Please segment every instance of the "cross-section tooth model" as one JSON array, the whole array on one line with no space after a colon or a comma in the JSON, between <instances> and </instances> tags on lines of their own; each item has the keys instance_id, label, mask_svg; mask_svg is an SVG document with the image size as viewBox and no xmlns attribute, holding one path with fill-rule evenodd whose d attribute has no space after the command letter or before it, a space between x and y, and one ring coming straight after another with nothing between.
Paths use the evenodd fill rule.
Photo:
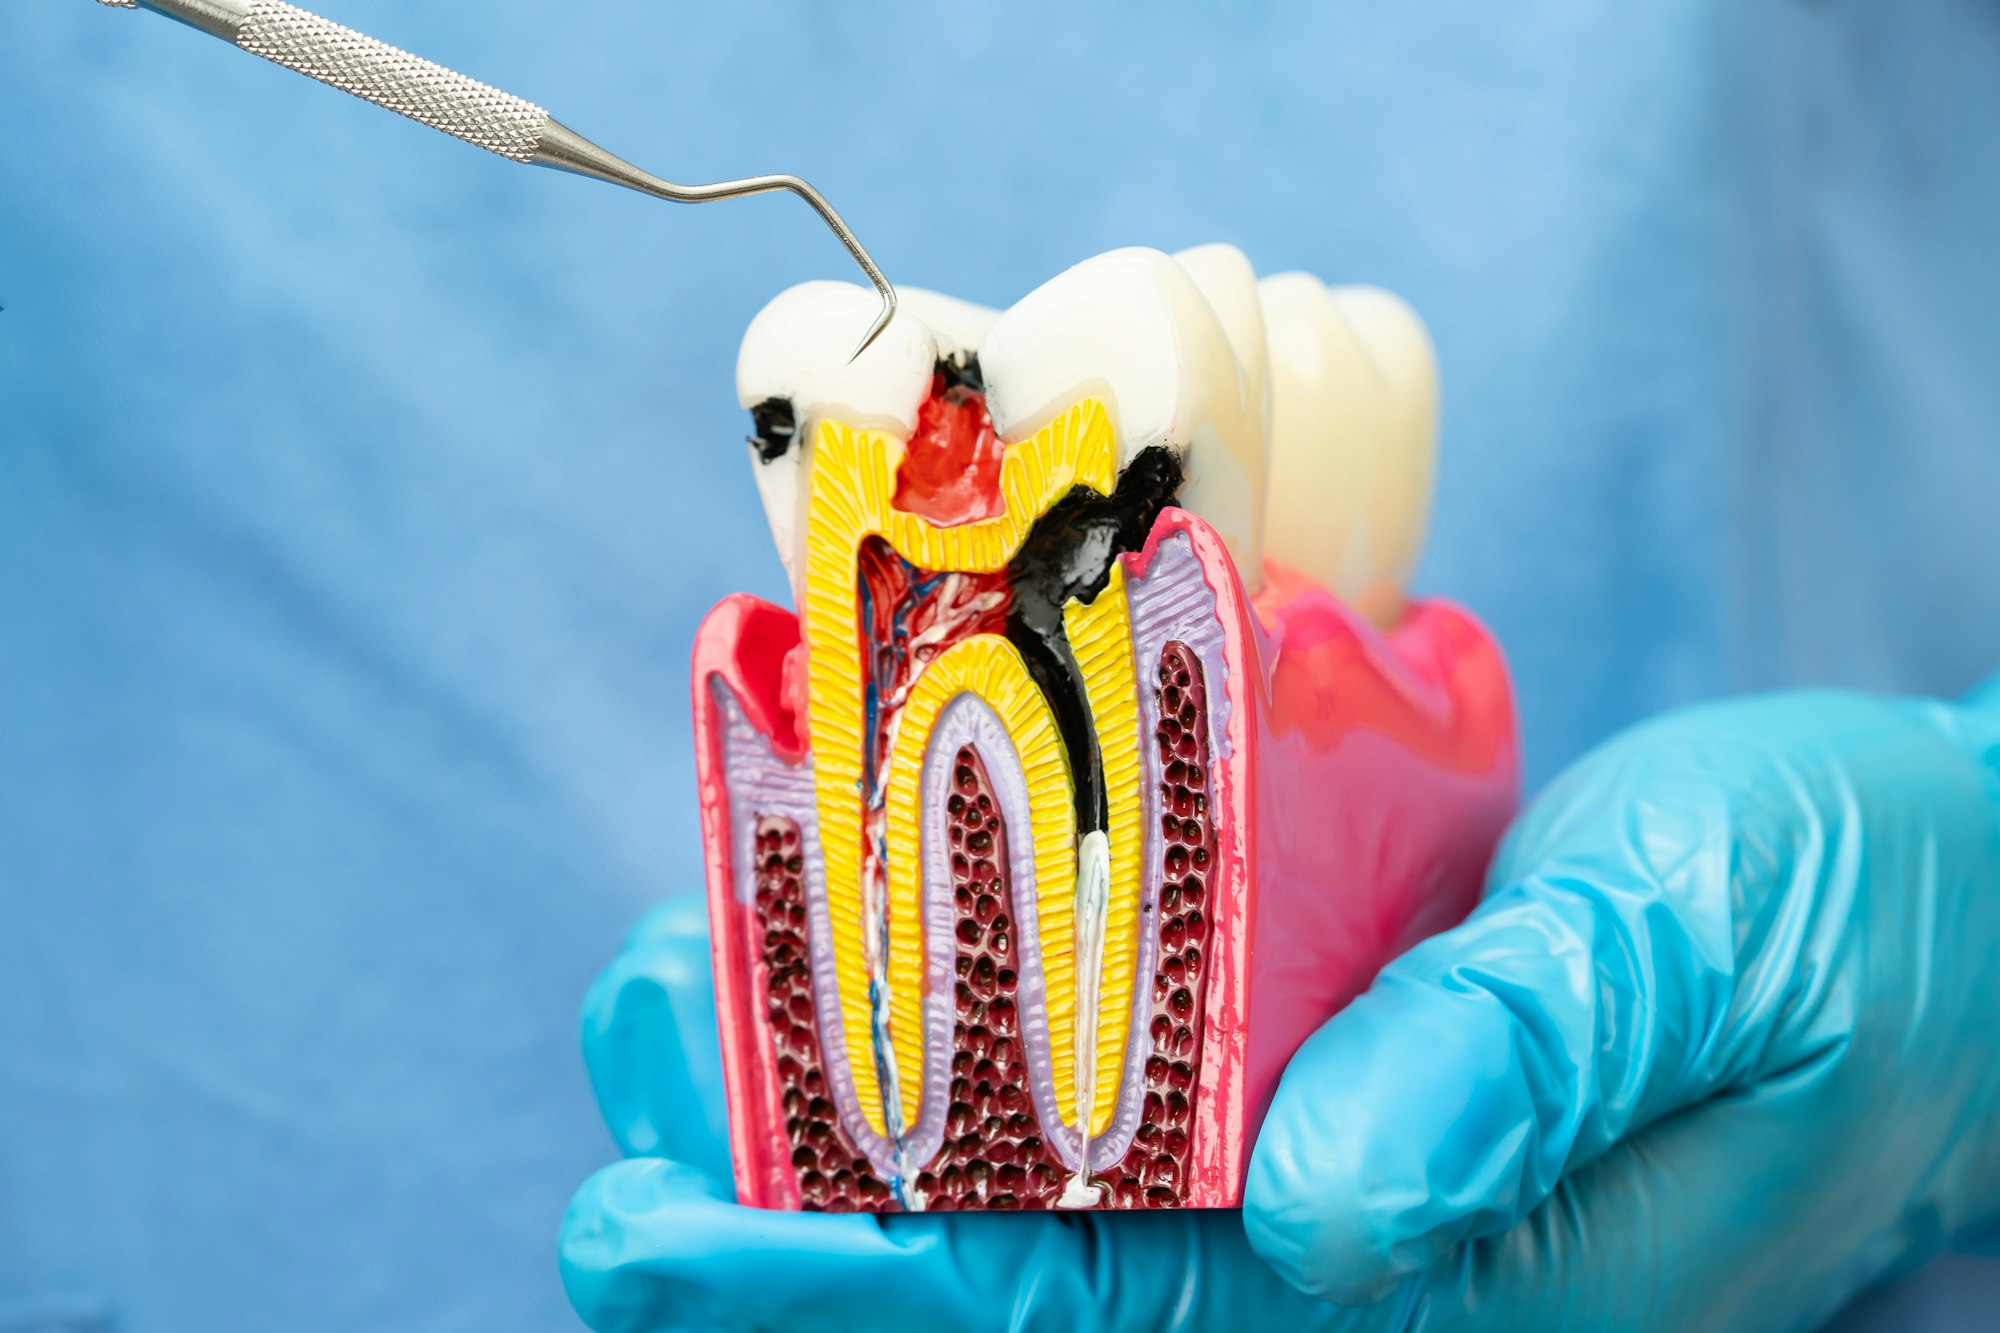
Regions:
<instances>
[{"instance_id":1,"label":"cross-section tooth model","mask_svg":"<svg viewBox=\"0 0 2000 1333\"><path fill-rule=\"evenodd\" d=\"M1259 282L1236 250L1213 245L1176 256L1136 248L1099 255L999 313L914 290L882 337L850 365L848 351L877 298L859 287L813 282L781 294L750 325L737 368L756 476L799 611L736 595L711 612L696 641L694 695L719 1002L738 1193L753 1205L837 1211L1231 1206L1276 1079L1295 1048L1401 948L1463 915L1516 796L1516 740L1502 654L1463 610L1403 594L1428 513L1435 418L1435 368L1423 326L1395 297L1288 273Z\"/></svg>"}]
</instances>

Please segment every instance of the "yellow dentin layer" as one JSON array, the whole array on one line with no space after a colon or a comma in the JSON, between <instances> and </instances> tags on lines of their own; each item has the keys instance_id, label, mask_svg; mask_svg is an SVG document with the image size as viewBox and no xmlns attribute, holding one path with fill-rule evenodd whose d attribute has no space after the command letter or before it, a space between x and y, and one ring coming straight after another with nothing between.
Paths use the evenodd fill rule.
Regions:
<instances>
[{"instance_id":1,"label":"yellow dentin layer","mask_svg":"<svg viewBox=\"0 0 2000 1333\"><path fill-rule=\"evenodd\" d=\"M863 665L857 631L859 552L867 538L881 536L908 562L929 571L995 572L1006 568L1037 518L1078 484L1108 494L1115 483L1116 447L1102 404L1093 398L1073 407L1029 439L1006 447L1000 470L1006 510L996 518L945 527L893 509L891 499L905 446L892 436L823 420L816 431L809 499L803 617L807 659L808 710L838 1005L857 1106L876 1133L887 1133L883 1093L874 1058L863 918L864 753L867 744ZM892 824L888 831L891 1053L899 1070L899 1108L909 1124L921 1084L921 1052L921 906L915 901L922 868L914 838ZM1060 1093L1066 1073L1073 1089L1076 1057L1070 1029L1056 1021L1057 959L1070 963L1074 852L1044 860L1044 825L1074 828L1069 794L1034 797L1040 934L1051 1013L1052 1060ZM994 689L1006 686L998 652L987 646ZM954 649L933 662L916 683L913 700ZM907 712L898 730L927 735ZM891 792L906 766L892 756ZM983 640L1005 644L995 636L977 636L959 646L967 650ZM1073 975L1067 1002L1074 1005Z\"/></svg>"},{"instance_id":2,"label":"yellow dentin layer","mask_svg":"<svg viewBox=\"0 0 2000 1333\"><path fill-rule=\"evenodd\" d=\"M1095 1074L1089 1135L1106 1132L1115 1112L1131 1015L1138 951L1144 808L1137 687L1122 564L1114 561L1108 586L1088 605L1071 600L1064 609L1065 632L1083 680L1101 757L1107 805L1111 877L1105 925L1094 1038L1089 1042ZM1058 1101L1065 1109L1075 1104L1071 1098Z\"/></svg>"},{"instance_id":3,"label":"yellow dentin layer","mask_svg":"<svg viewBox=\"0 0 2000 1333\"><path fill-rule=\"evenodd\" d=\"M923 838L942 836L937 812L921 808L921 778L930 736L939 713L954 698L967 692L984 700L1002 720L1020 762L1031 812L1037 920L1050 1026L1060 1032L1073 1025L1076 1000L1072 890L1076 869L1072 774L1054 716L1014 646L1001 636L982 634L943 652L922 674L903 713L892 752L887 805L888 837L893 852L888 867L890 1038L900 1071L899 1092L904 1124L914 1123L920 1107L923 1048L922 1008L927 970L923 923ZM1076 1067L1072 1051L1067 1071L1073 1088ZM1065 1082L1060 1065L1055 1077L1059 1093ZM1011 839L1026 831L1009 830Z\"/></svg>"}]
</instances>

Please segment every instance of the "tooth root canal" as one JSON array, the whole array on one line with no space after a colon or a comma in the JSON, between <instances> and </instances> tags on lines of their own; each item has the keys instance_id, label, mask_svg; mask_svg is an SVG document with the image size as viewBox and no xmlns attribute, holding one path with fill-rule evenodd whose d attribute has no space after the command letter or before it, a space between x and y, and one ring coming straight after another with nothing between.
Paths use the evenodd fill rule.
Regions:
<instances>
[{"instance_id":1,"label":"tooth root canal","mask_svg":"<svg viewBox=\"0 0 2000 1333\"><path fill-rule=\"evenodd\" d=\"M1077 1165L1059 1201L1062 1207L1091 1207L1100 1202L1103 1191L1089 1182L1092 1139L1096 1129L1098 1071L1095 1056L1099 1043L1099 988L1102 982L1111 872L1108 840L1102 830L1092 830L1079 842L1075 913L1077 934L1079 995L1075 1040L1080 1071L1073 1123L1080 1128L1081 1138Z\"/></svg>"}]
</instances>

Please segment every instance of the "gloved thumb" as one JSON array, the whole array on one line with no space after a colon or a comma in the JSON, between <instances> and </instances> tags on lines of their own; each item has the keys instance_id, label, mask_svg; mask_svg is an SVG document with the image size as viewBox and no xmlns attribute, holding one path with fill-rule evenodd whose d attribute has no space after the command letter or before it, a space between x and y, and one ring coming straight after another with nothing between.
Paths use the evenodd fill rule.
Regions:
<instances>
[{"instance_id":1,"label":"gloved thumb","mask_svg":"<svg viewBox=\"0 0 2000 1333\"><path fill-rule=\"evenodd\" d=\"M706 906L701 894L680 894L665 901L632 928L619 955L594 983L583 1005L582 1046L593 1089L607 1125L625 1156L666 1156L693 1165L717 1180L730 1178L730 1160Z\"/></svg>"},{"instance_id":2,"label":"gloved thumb","mask_svg":"<svg viewBox=\"0 0 2000 1333\"><path fill-rule=\"evenodd\" d=\"M1495 890L1469 920L1391 963L1372 988L1303 1047L1288 1069L1261 1132L1247 1183L1244 1218L1252 1247L1298 1288L1347 1304L1374 1301L1403 1285L1429 1328L1478 1320L1547 1328L1789 1327L1808 1321L1985 1209L1996 1079L1963 1053L1993 998L1973 942L2000 934L1993 893L2000 843L1986 773L1934 708L1836 695L1799 695L1696 710L1627 734L1559 779L1510 837L1494 867Z\"/></svg>"},{"instance_id":3,"label":"gloved thumb","mask_svg":"<svg viewBox=\"0 0 2000 1333\"><path fill-rule=\"evenodd\" d=\"M1301 1048L1286 1072L1257 1144L1245 1193L1246 1229L1253 1247L1297 1287L1343 1304L1372 1303L1445 1258L1463 1242L1506 1232L1554 1193L1565 1172L1598 1157L1638 1123L1707 1093L1710 1079L1688 1065L1685 1040L1704 1031L1703 1011L1726 1009L1727 977L1716 978L1685 918L1663 907L1661 887L1629 872L1552 865L1496 894L1466 924L1413 950L1386 969L1371 989Z\"/></svg>"}]
</instances>

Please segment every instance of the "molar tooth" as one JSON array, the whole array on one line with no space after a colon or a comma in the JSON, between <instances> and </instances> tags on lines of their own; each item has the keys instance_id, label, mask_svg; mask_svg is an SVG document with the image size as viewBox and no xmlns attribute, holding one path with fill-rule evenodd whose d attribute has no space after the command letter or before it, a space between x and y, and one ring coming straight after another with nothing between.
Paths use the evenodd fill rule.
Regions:
<instances>
[{"instance_id":1,"label":"molar tooth","mask_svg":"<svg viewBox=\"0 0 2000 1333\"><path fill-rule=\"evenodd\" d=\"M1237 363L1244 428L1238 438L1238 452L1251 492L1251 542L1246 550L1238 552L1243 580L1254 591L1261 581L1261 560L1268 480L1271 385L1264 314L1254 269L1240 249L1218 242L1181 251L1173 256L1202 292L1227 335ZM1200 513L1201 497L1191 496L1186 506Z\"/></svg>"},{"instance_id":2,"label":"molar tooth","mask_svg":"<svg viewBox=\"0 0 2000 1333\"><path fill-rule=\"evenodd\" d=\"M1086 396L1103 397L1118 435L1121 469L1147 447L1165 446L1181 460L1185 477L1177 503L1209 521L1228 544L1247 581L1254 581L1260 549L1258 511L1262 487L1263 435L1246 407L1237 355L1229 333L1190 272L1158 250L1129 248L1107 252L1080 263L1041 286L998 317L986 334L980 355L994 427L1004 441L1022 440ZM1213 259L1198 259L1195 264L1223 287Z\"/></svg>"},{"instance_id":3,"label":"molar tooth","mask_svg":"<svg viewBox=\"0 0 2000 1333\"><path fill-rule=\"evenodd\" d=\"M1320 582L1378 625L1392 623L1402 612L1405 588L1422 546L1429 512L1434 467L1437 400L1435 355L1422 322L1406 304L1388 292L1366 287L1329 288L1308 273L1285 273L1259 283L1268 335L1272 390L1270 483L1265 514L1265 549L1270 558Z\"/></svg>"},{"instance_id":4,"label":"molar tooth","mask_svg":"<svg viewBox=\"0 0 2000 1333\"><path fill-rule=\"evenodd\" d=\"M813 427L828 415L850 426L883 430L905 439L914 431L917 409L928 393L938 354L937 342L923 319L904 306L876 342L850 363L855 328L865 328L879 308L879 296L871 290L843 282L815 281L796 285L774 298L751 322L740 347L737 369L738 402L757 415L760 431L770 417L779 427L750 448L755 477L775 542L797 598L804 571L805 511L812 465ZM781 434L789 413L790 438Z\"/></svg>"}]
</instances>

